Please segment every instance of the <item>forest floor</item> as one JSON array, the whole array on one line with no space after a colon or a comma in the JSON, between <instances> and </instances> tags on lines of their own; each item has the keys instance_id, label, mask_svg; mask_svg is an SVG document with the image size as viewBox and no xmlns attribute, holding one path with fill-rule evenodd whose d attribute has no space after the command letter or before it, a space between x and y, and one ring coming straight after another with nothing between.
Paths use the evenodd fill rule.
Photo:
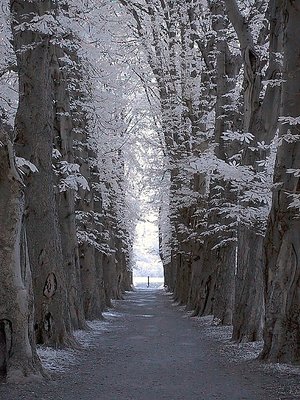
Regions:
<instances>
[{"instance_id":1,"label":"forest floor","mask_svg":"<svg viewBox=\"0 0 300 400\"><path fill-rule=\"evenodd\" d=\"M296 368L282 371L249 358L237 357L229 340L219 335L211 335L219 329L224 333L226 329L211 326L206 319L192 318L179 307L174 306L171 297L162 290L139 290L125 295L125 300L116 301L114 311L105 314L106 321L92 323L93 332L77 332L77 338L82 344L82 349L71 351L54 351L40 349L40 354L52 372L53 379L45 382L14 386L0 383L0 400L7 400L145 400L300 400L299 375ZM61 355L50 364L53 353Z\"/></svg>"}]
</instances>

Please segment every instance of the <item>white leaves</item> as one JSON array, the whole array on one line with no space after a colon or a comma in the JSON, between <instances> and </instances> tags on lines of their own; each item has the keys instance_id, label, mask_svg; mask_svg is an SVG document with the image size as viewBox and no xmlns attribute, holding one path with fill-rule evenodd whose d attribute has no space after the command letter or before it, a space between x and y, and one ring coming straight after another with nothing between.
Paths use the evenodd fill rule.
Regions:
<instances>
[{"instance_id":1,"label":"white leaves","mask_svg":"<svg viewBox=\"0 0 300 400\"><path fill-rule=\"evenodd\" d=\"M66 174L68 174L79 173L80 169L80 167L78 164L74 163L70 163L66 161L62 161L58 163L60 172Z\"/></svg>"},{"instance_id":2,"label":"white leaves","mask_svg":"<svg viewBox=\"0 0 300 400\"><path fill-rule=\"evenodd\" d=\"M212 248L211 250L214 251L219 249L223 247L225 247L232 243L237 243L237 238L235 237L231 238L229 238L221 240L220 242L213 247Z\"/></svg>"},{"instance_id":3,"label":"white leaves","mask_svg":"<svg viewBox=\"0 0 300 400\"><path fill-rule=\"evenodd\" d=\"M115 253L116 249L111 247L105 240L101 234L101 238L97 237L99 235L89 231L78 229L77 232L77 237L78 241L80 244L85 243L93 247L98 251L108 256L109 256Z\"/></svg>"},{"instance_id":4,"label":"white leaves","mask_svg":"<svg viewBox=\"0 0 300 400\"><path fill-rule=\"evenodd\" d=\"M256 162L258 166L263 167L265 167L267 164L267 160L265 159L261 159L263 160L260 160Z\"/></svg>"},{"instance_id":5,"label":"white leaves","mask_svg":"<svg viewBox=\"0 0 300 400\"><path fill-rule=\"evenodd\" d=\"M274 52L272 53L277 63L280 63L278 64L283 65L283 60L284 56L283 53L279 52Z\"/></svg>"},{"instance_id":6,"label":"white leaves","mask_svg":"<svg viewBox=\"0 0 300 400\"><path fill-rule=\"evenodd\" d=\"M263 150L268 150L270 149L270 145L266 144L265 141L261 141L263 142L257 142L257 145L258 149Z\"/></svg>"},{"instance_id":7,"label":"white leaves","mask_svg":"<svg viewBox=\"0 0 300 400\"><path fill-rule=\"evenodd\" d=\"M288 143L294 143L300 140L300 135L296 134L294 134L288 129L287 133L282 135L283 136L279 137L276 144L277 144L277 147L282 145L283 141L287 142Z\"/></svg>"},{"instance_id":8,"label":"white leaves","mask_svg":"<svg viewBox=\"0 0 300 400\"><path fill-rule=\"evenodd\" d=\"M22 174L26 174L29 171L34 173L39 171L38 170L36 166L28 160L25 159L21 157L15 157L17 167Z\"/></svg>"},{"instance_id":9,"label":"white leaves","mask_svg":"<svg viewBox=\"0 0 300 400\"><path fill-rule=\"evenodd\" d=\"M291 200L290 204L288 205L288 209L294 208L298 210L299 213L300 211L300 195L296 193L287 193L287 195Z\"/></svg>"},{"instance_id":10,"label":"white leaves","mask_svg":"<svg viewBox=\"0 0 300 400\"><path fill-rule=\"evenodd\" d=\"M265 152L270 150L273 144L274 143L268 144L266 144L265 141L261 141L263 142L257 142L256 146L250 147L248 148L252 151L260 151L260 150Z\"/></svg>"},{"instance_id":11,"label":"white leaves","mask_svg":"<svg viewBox=\"0 0 300 400\"><path fill-rule=\"evenodd\" d=\"M300 169L287 169L286 173L287 172L289 174L293 174L294 177L300 177Z\"/></svg>"},{"instance_id":12,"label":"white leaves","mask_svg":"<svg viewBox=\"0 0 300 400\"><path fill-rule=\"evenodd\" d=\"M56 174L63 176L60 180L58 185L60 193L69 190L73 190L77 191L81 189L90 191L89 185L85 177L81 175L80 170L80 166L75 163L70 163L66 161L59 161L56 166ZM60 154L59 152L55 154Z\"/></svg>"},{"instance_id":13,"label":"white leaves","mask_svg":"<svg viewBox=\"0 0 300 400\"><path fill-rule=\"evenodd\" d=\"M84 190L90 190L87 180L81 175L79 174L75 174L77 175L69 175L65 178L61 179L59 183L59 191L62 192L69 190L73 190L77 191L81 188Z\"/></svg>"},{"instance_id":14,"label":"white leaves","mask_svg":"<svg viewBox=\"0 0 300 400\"><path fill-rule=\"evenodd\" d=\"M62 157L62 154L60 153L58 149L53 149L52 153L52 157L55 159L58 159Z\"/></svg>"},{"instance_id":15,"label":"white leaves","mask_svg":"<svg viewBox=\"0 0 300 400\"><path fill-rule=\"evenodd\" d=\"M228 164L233 167L236 168L240 165L241 164L239 164L234 160L228 163Z\"/></svg>"},{"instance_id":16,"label":"white leaves","mask_svg":"<svg viewBox=\"0 0 300 400\"><path fill-rule=\"evenodd\" d=\"M248 143L248 144L254 139L254 135L250 134L252 133L243 132L245 133L241 133L240 137L240 141L243 142Z\"/></svg>"},{"instance_id":17,"label":"white leaves","mask_svg":"<svg viewBox=\"0 0 300 400\"><path fill-rule=\"evenodd\" d=\"M263 85L267 85L271 87L281 86L285 81L286 80L280 79L272 79L268 80L263 80L262 83Z\"/></svg>"},{"instance_id":18,"label":"white leaves","mask_svg":"<svg viewBox=\"0 0 300 400\"><path fill-rule=\"evenodd\" d=\"M254 138L253 134L252 134L248 132L242 132L242 133L234 131L227 131L223 133L222 138L223 140L227 141L231 140L232 141L236 140L242 143L244 142L248 144L250 144L250 143Z\"/></svg>"},{"instance_id":19,"label":"white leaves","mask_svg":"<svg viewBox=\"0 0 300 400\"><path fill-rule=\"evenodd\" d=\"M256 203L261 205L265 205L269 204L270 200L270 191L266 191L268 192L261 190L262 191L255 190L257 191L251 190L249 190L242 195L244 196L241 196L241 201L246 203L247 205L249 202Z\"/></svg>"},{"instance_id":20,"label":"white leaves","mask_svg":"<svg viewBox=\"0 0 300 400\"><path fill-rule=\"evenodd\" d=\"M31 22L24 22L18 25L14 28L17 32L30 31L38 33L44 35L53 35L59 33L59 34L63 34L64 33L58 22L54 17L54 16L48 13L41 16L36 15L29 21Z\"/></svg>"},{"instance_id":21,"label":"white leaves","mask_svg":"<svg viewBox=\"0 0 300 400\"><path fill-rule=\"evenodd\" d=\"M300 116L296 117L286 116L282 116L278 119L282 124L286 124L291 126L300 125Z\"/></svg>"}]
</instances>

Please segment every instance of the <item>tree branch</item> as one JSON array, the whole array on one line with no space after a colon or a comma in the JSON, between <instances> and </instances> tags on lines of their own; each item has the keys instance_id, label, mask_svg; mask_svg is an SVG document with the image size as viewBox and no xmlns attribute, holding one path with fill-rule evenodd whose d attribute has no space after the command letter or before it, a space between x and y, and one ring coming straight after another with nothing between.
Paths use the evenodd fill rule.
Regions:
<instances>
[{"instance_id":1,"label":"tree branch","mask_svg":"<svg viewBox=\"0 0 300 400\"><path fill-rule=\"evenodd\" d=\"M248 48L254 49L254 45L253 38L250 31L249 26L245 19L242 15L237 3L236 0L224 0L226 7L228 17L234 28L238 37L239 42L241 47L242 53Z\"/></svg>"}]
</instances>

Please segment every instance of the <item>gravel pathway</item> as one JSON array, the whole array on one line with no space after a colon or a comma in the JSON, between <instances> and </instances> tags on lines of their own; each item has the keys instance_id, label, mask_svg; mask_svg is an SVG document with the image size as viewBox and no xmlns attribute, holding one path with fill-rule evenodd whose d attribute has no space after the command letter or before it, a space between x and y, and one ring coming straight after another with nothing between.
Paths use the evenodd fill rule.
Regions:
<instances>
[{"instance_id":1,"label":"gravel pathway","mask_svg":"<svg viewBox=\"0 0 300 400\"><path fill-rule=\"evenodd\" d=\"M222 353L222 344L203 334L195 322L172 304L170 297L160 290L150 291L142 290L126 294L126 300L117 301L113 316L100 335L95 336L93 345L77 352L74 362L63 372L55 373L53 379L44 383L17 386L0 384L0 400L34 399L45 400L217 400L296 400L300 397L288 394L292 378L288 376L279 378L273 373L264 371L257 362L241 361L230 362Z\"/></svg>"}]
</instances>

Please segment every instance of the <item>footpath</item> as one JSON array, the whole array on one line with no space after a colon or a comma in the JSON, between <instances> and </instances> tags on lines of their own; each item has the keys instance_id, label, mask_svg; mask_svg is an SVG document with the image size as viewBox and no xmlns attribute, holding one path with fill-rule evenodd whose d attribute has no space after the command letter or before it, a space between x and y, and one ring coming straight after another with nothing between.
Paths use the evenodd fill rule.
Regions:
<instances>
[{"instance_id":1,"label":"footpath","mask_svg":"<svg viewBox=\"0 0 300 400\"><path fill-rule=\"evenodd\" d=\"M162 290L139 290L125 295L125 300L117 301L110 320L106 323L106 329L96 336L92 345L77 351L75 361L63 372L56 372L50 381L17 386L4 384L0 384L0 400L172 400L298 400L300 392L296 393L298 376L279 374L262 366L256 361L242 360L232 360L224 355L222 344L203 332L196 319L190 318L179 308L173 305L171 298Z\"/></svg>"}]
</instances>

